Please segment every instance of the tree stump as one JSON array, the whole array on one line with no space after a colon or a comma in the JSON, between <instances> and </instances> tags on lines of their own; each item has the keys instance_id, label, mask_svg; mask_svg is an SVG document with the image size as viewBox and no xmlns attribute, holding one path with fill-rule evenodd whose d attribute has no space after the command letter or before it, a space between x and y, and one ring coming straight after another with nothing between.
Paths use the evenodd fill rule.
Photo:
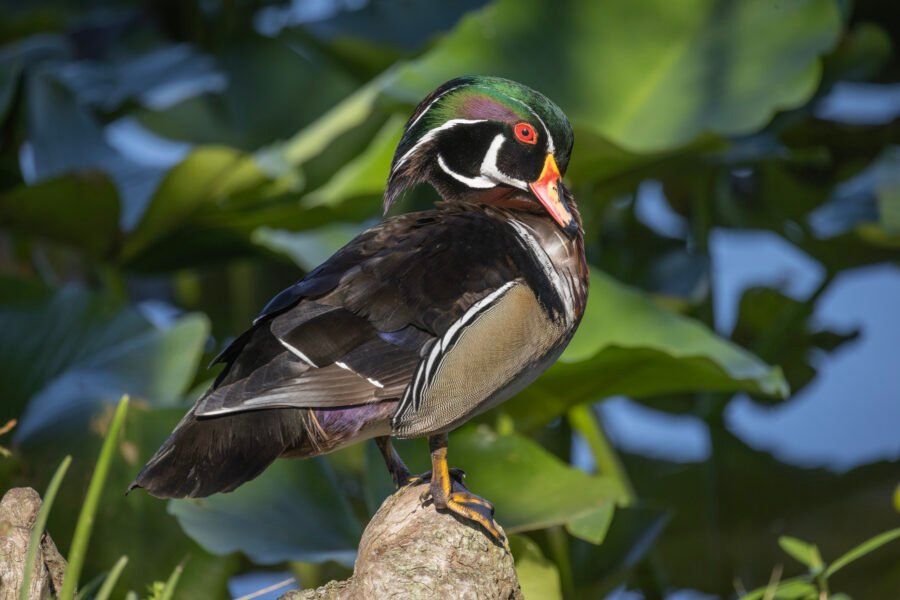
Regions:
<instances>
[{"instance_id":1,"label":"tree stump","mask_svg":"<svg viewBox=\"0 0 900 600\"><path fill-rule=\"evenodd\" d=\"M478 526L460 519L453 514L437 511L430 502L423 506L420 497L426 486L419 485L403 488L386 499L364 531L359 548L353 576L347 580L329 583L317 589L288 592L280 600L408 599L433 598L518 600L523 599L509 546L497 544Z\"/></svg>"},{"instance_id":2,"label":"tree stump","mask_svg":"<svg viewBox=\"0 0 900 600\"><path fill-rule=\"evenodd\" d=\"M24 579L24 568L31 532L41 506L41 498L33 488L12 488L5 494L0 502L0 600L18 600L20 589ZM45 532L42 537L30 583L29 598L35 600L48 598L59 593L66 566L66 562L57 549L49 534Z\"/></svg>"}]
</instances>

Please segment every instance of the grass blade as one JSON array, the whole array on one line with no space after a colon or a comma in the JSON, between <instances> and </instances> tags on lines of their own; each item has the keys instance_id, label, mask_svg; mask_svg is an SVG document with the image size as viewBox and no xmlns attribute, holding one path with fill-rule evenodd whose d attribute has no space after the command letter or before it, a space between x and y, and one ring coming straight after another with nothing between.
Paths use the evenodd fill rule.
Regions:
<instances>
[{"instance_id":1,"label":"grass blade","mask_svg":"<svg viewBox=\"0 0 900 600\"><path fill-rule=\"evenodd\" d=\"M94 599L95 600L108 600L120 575L128 561L127 556L122 556L115 564L107 576Z\"/></svg>"},{"instance_id":2,"label":"grass blade","mask_svg":"<svg viewBox=\"0 0 900 600\"><path fill-rule=\"evenodd\" d=\"M829 577L842 568L875 550L880 547L896 539L900 538L900 527L883 533L867 540L849 551L831 563L825 572L825 576Z\"/></svg>"},{"instance_id":3,"label":"grass blade","mask_svg":"<svg viewBox=\"0 0 900 600\"><path fill-rule=\"evenodd\" d=\"M59 598L61 600L73 600L84 561L86 551L103 488L115 450L118 437L127 411L128 397L124 395L118 405L105 439L89 485L86 497L79 516L68 556L68 564Z\"/></svg>"},{"instance_id":4,"label":"grass blade","mask_svg":"<svg viewBox=\"0 0 900 600\"><path fill-rule=\"evenodd\" d=\"M87 600L93 597L95 592L99 589L102 584L106 574L101 573L84 585L80 587L76 595L75 600Z\"/></svg>"},{"instance_id":5,"label":"grass blade","mask_svg":"<svg viewBox=\"0 0 900 600\"><path fill-rule=\"evenodd\" d=\"M54 474L46 490L30 536L28 550L26 554L22 584L19 595L20 600L29 600L29 591L32 573L49 513L59 488L71 461L71 456L66 456L61 463Z\"/></svg>"},{"instance_id":6,"label":"grass blade","mask_svg":"<svg viewBox=\"0 0 900 600\"><path fill-rule=\"evenodd\" d=\"M159 600L171 600L172 598L179 579L183 570L183 563L176 566L166 583Z\"/></svg>"},{"instance_id":7,"label":"grass blade","mask_svg":"<svg viewBox=\"0 0 900 600\"><path fill-rule=\"evenodd\" d=\"M779 536L778 543L783 550L792 557L806 566L813 572L817 573L821 571L823 567L823 563L817 546L794 537L788 536Z\"/></svg>"}]
</instances>

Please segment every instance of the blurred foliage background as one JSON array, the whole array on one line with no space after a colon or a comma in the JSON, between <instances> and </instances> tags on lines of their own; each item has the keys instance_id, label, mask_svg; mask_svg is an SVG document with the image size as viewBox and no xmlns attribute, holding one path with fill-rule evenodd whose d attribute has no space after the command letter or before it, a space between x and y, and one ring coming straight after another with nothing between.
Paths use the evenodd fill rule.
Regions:
<instances>
[{"instance_id":1,"label":"blurred foliage background","mask_svg":"<svg viewBox=\"0 0 900 600\"><path fill-rule=\"evenodd\" d=\"M391 487L373 447L366 443L319 460L280 462L234 494L168 504L141 493L122 496L129 481L215 374L202 368L277 293L377 218L392 150L415 103L442 81L468 72L506 76L540 89L565 109L577 133L568 179L583 213L592 280L589 308L578 335L559 363L520 396L453 435L451 463L467 470L472 488L496 503L498 519L510 533L526 595L535 598L728 598L806 569L777 545L781 534L814 541L826 561L900 522L894 500L900 459L897 362L900 237L900 4L879 0L678 1L400 0L34 0L4 7L0 29L0 423L19 421L0 441L12 454L0 460L0 488L29 484L42 491L65 453L75 457L48 523L51 534L65 548L115 401L126 392L133 400L94 530L84 581L129 556L118 590L144 591L187 558L177 598L223 598L253 590L288 571L309 587L348 573L362 527ZM884 547L833 577L830 587L857 599L900 598L900 546ZM880 283L844 304L869 320L823 319L823 306L842 283L873 272ZM867 357L846 388L826 386L833 359L886 335L893 341ZM778 446L784 440L825 448L832 460L798 459ZM425 449L413 441L399 448L413 467L424 469ZM881 451L849 459L858 440L881 440ZM433 194L417 189L403 209L426 208ZM819 597L813 589L778 598ZM795 414L785 427L769 416Z\"/></svg>"}]
</instances>

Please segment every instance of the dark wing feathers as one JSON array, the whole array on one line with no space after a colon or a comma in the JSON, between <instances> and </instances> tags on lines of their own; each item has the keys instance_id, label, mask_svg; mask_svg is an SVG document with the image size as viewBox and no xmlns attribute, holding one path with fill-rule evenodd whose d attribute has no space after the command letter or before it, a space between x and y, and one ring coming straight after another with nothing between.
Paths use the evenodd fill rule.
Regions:
<instances>
[{"instance_id":1,"label":"dark wing feathers","mask_svg":"<svg viewBox=\"0 0 900 600\"><path fill-rule=\"evenodd\" d=\"M315 302L302 302L300 306L273 319L270 325L270 331L286 346L300 350L312 366L320 367L334 363L363 342L377 335L377 331L366 319L340 307L323 307L327 310L321 311ZM307 305L315 307L313 316L304 319Z\"/></svg>"},{"instance_id":2,"label":"dark wing feathers","mask_svg":"<svg viewBox=\"0 0 900 600\"><path fill-rule=\"evenodd\" d=\"M475 302L519 275L520 265L508 257L511 244L509 229L477 210L445 207L437 211L404 215L387 220L360 235L301 281L276 296L264 309L250 330L235 340L217 359L227 365L208 394L197 403L196 416L201 417L272 407L331 407L356 405L401 397L424 352Z\"/></svg>"}]
</instances>

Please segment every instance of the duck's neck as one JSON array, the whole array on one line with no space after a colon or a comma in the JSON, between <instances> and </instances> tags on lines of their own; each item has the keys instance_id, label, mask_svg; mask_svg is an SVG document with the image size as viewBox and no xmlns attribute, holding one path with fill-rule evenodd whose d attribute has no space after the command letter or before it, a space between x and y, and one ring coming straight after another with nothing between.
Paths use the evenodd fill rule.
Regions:
<instances>
[{"instance_id":1,"label":"duck's neck","mask_svg":"<svg viewBox=\"0 0 900 600\"><path fill-rule=\"evenodd\" d=\"M488 215L512 227L523 246L531 252L537 265L543 270L559 296L566 314L561 316L571 327L578 323L586 305L589 272L586 262L581 217L573 198L567 197L567 205L578 225L577 231L571 236L565 233L539 203L517 191L511 193L507 191L494 192L490 190L465 199L463 203L477 206Z\"/></svg>"}]
</instances>

